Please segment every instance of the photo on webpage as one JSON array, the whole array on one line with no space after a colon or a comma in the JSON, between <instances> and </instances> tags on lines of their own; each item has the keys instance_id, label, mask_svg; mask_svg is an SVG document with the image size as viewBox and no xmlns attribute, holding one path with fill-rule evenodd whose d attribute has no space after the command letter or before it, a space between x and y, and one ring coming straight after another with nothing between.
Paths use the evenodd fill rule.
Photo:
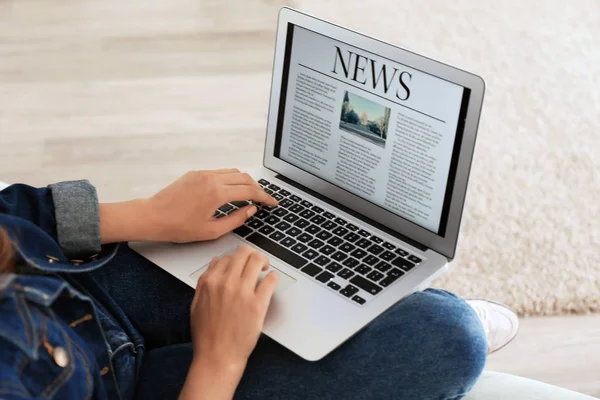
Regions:
<instances>
[{"instance_id":1,"label":"photo on webpage","mask_svg":"<svg viewBox=\"0 0 600 400\"><path fill-rule=\"evenodd\" d=\"M341 109L340 122L339 128L343 131L383 148L385 148L391 111L389 108L345 90Z\"/></svg>"}]
</instances>

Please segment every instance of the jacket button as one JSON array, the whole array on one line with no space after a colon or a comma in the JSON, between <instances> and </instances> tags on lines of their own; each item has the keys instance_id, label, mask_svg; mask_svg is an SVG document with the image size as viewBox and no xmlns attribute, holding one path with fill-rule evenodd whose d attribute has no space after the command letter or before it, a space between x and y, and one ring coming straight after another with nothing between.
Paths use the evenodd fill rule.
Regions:
<instances>
[{"instance_id":1,"label":"jacket button","mask_svg":"<svg viewBox=\"0 0 600 400\"><path fill-rule=\"evenodd\" d=\"M95 254L90 256L89 259L94 260L98 257L99 253L97 253Z\"/></svg>"},{"instance_id":2,"label":"jacket button","mask_svg":"<svg viewBox=\"0 0 600 400\"><path fill-rule=\"evenodd\" d=\"M52 352L52 356L54 361L58 366L62 368L66 367L69 363L69 356L65 349L62 347L55 347Z\"/></svg>"},{"instance_id":3,"label":"jacket button","mask_svg":"<svg viewBox=\"0 0 600 400\"><path fill-rule=\"evenodd\" d=\"M109 370L109 368L105 366L105 367L102 368L100 372L101 376L103 376L107 374Z\"/></svg>"},{"instance_id":4,"label":"jacket button","mask_svg":"<svg viewBox=\"0 0 600 400\"><path fill-rule=\"evenodd\" d=\"M55 257L49 255L45 255L45 256L48 260L48 263L52 263L56 261L59 261L59 259Z\"/></svg>"},{"instance_id":5,"label":"jacket button","mask_svg":"<svg viewBox=\"0 0 600 400\"><path fill-rule=\"evenodd\" d=\"M72 260L69 261L74 265L77 266L83 263L85 261L81 260L74 259Z\"/></svg>"}]
</instances>

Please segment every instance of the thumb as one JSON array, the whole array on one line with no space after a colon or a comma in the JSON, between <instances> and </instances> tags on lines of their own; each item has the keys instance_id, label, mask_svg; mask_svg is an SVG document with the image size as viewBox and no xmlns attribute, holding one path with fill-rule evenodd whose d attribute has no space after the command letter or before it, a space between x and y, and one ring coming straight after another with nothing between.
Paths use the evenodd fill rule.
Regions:
<instances>
[{"instance_id":1,"label":"thumb","mask_svg":"<svg viewBox=\"0 0 600 400\"><path fill-rule=\"evenodd\" d=\"M212 222L215 226L215 232L217 238L225 234L242 225L249 218L254 215L257 211L257 207L254 205L248 205L222 218L216 220Z\"/></svg>"}]
</instances>

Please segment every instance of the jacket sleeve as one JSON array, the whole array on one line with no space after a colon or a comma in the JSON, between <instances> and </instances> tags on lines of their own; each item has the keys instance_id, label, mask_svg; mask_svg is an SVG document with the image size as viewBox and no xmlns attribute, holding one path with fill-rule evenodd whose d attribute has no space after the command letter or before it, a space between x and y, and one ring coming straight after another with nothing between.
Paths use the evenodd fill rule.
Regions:
<instances>
[{"instance_id":1,"label":"jacket sleeve","mask_svg":"<svg viewBox=\"0 0 600 400\"><path fill-rule=\"evenodd\" d=\"M4 213L28 220L43 230L57 241L67 257L77 257L97 253L101 250L99 207L96 189L86 180L75 181L63 182L50 185L46 188L36 188L22 184L14 184L0 192L0 213Z\"/></svg>"}]
</instances>

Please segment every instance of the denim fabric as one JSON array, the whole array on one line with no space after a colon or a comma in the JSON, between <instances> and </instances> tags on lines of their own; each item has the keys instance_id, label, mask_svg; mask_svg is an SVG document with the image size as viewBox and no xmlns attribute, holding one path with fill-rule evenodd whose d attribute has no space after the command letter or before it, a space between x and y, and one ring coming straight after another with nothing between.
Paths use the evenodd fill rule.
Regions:
<instances>
[{"instance_id":1,"label":"denim fabric","mask_svg":"<svg viewBox=\"0 0 600 400\"><path fill-rule=\"evenodd\" d=\"M49 190L14 185L0 192L0 226L7 230L17 252L19 262L26 264L38 273L33 275L2 275L0 282L0 398L114 399L176 399L185 379L192 355L190 342L189 309L193 290L129 249L126 245L103 246L99 255L71 262L59 242L53 198ZM487 348L483 329L475 313L464 301L449 293L437 290L427 290L406 298L323 360L313 363L302 360L267 337L261 337L236 393L236 398L323 399L342 397L356 399L385 398L408 399L459 399L472 387L484 367ZM69 363L65 368L58 365L51 351L57 347L65 348L69 357Z\"/></svg>"}]
</instances>

